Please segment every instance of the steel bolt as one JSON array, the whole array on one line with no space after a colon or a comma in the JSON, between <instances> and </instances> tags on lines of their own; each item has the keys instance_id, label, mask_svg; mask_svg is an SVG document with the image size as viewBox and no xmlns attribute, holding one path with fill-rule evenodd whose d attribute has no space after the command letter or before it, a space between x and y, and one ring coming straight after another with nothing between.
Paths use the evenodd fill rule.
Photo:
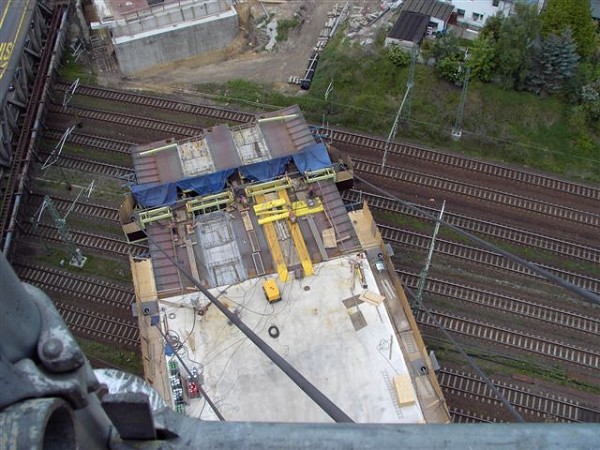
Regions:
<instances>
[{"instance_id":1,"label":"steel bolt","mask_svg":"<svg viewBox=\"0 0 600 450\"><path fill-rule=\"evenodd\" d=\"M57 338L50 338L43 344L42 351L44 357L51 360L58 358L61 354L63 350L63 344L61 340Z\"/></svg>"}]
</instances>

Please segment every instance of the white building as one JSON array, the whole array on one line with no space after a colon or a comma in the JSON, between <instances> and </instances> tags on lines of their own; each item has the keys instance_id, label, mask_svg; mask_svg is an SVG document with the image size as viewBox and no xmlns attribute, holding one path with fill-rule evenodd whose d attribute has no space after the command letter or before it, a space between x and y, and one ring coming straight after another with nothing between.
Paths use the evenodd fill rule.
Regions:
<instances>
[{"instance_id":1,"label":"white building","mask_svg":"<svg viewBox=\"0 0 600 450\"><path fill-rule=\"evenodd\" d=\"M456 15L456 19L459 24L463 24L473 28L482 28L488 18L500 13L506 16L510 15L514 10L517 0L443 0L447 3L451 3L455 7L454 11ZM537 4L540 10L543 5L543 0L524 0L532 4Z\"/></svg>"}]
</instances>

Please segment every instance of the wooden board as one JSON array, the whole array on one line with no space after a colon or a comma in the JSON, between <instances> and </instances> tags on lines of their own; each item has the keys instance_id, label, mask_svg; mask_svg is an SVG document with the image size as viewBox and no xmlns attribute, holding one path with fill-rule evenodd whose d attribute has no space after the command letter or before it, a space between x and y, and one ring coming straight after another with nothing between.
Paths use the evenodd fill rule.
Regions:
<instances>
[{"instance_id":1,"label":"wooden board","mask_svg":"<svg viewBox=\"0 0 600 450\"><path fill-rule=\"evenodd\" d=\"M336 248L337 246L335 231L333 228L327 228L322 231L322 238L325 248Z\"/></svg>"},{"instance_id":2,"label":"wooden board","mask_svg":"<svg viewBox=\"0 0 600 450\"><path fill-rule=\"evenodd\" d=\"M394 375L393 382L397 397L398 401L400 407L409 406L415 404L415 394L413 386L409 375Z\"/></svg>"},{"instance_id":3,"label":"wooden board","mask_svg":"<svg viewBox=\"0 0 600 450\"><path fill-rule=\"evenodd\" d=\"M385 299L385 297L374 292L369 290L365 290L360 294L359 299L363 301L371 304L375 306L379 306Z\"/></svg>"}]
</instances>

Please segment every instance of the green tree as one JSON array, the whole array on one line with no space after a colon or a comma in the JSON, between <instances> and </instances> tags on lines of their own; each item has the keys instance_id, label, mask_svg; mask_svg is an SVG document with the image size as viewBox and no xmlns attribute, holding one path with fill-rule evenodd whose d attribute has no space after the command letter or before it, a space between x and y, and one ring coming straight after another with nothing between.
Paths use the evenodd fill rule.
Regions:
<instances>
[{"instance_id":1,"label":"green tree","mask_svg":"<svg viewBox=\"0 0 600 450\"><path fill-rule=\"evenodd\" d=\"M411 57L409 53L396 45L392 45L388 50L387 55L388 59L397 67L405 67L410 63Z\"/></svg>"},{"instance_id":2,"label":"green tree","mask_svg":"<svg viewBox=\"0 0 600 450\"><path fill-rule=\"evenodd\" d=\"M488 37L480 36L473 44L470 49L471 51L466 65L471 69L471 76L479 78L481 81L488 82L493 78L496 68L496 53L492 39Z\"/></svg>"},{"instance_id":3,"label":"green tree","mask_svg":"<svg viewBox=\"0 0 600 450\"><path fill-rule=\"evenodd\" d=\"M498 41L500 35L500 31L503 21L505 17L501 14L497 14L497 15L489 17L486 21L480 33L480 38L486 38L490 39L494 43Z\"/></svg>"},{"instance_id":4,"label":"green tree","mask_svg":"<svg viewBox=\"0 0 600 450\"><path fill-rule=\"evenodd\" d=\"M553 34L548 35L536 48L536 52L533 58L532 69L527 81L528 88L539 94L544 92L551 93L555 93L561 91L566 84L576 73L579 56L576 52L576 44L574 40L570 29L568 27L560 36Z\"/></svg>"},{"instance_id":5,"label":"green tree","mask_svg":"<svg viewBox=\"0 0 600 450\"><path fill-rule=\"evenodd\" d=\"M573 29L573 36L577 45L577 51L579 55L585 58L591 56L594 52L597 45L596 26L591 16L591 5L589 0L546 0L546 5L542 13L542 33L546 36L552 33L559 35L567 28Z\"/></svg>"},{"instance_id":6,"label":"green tree","mask_svg":"<svg viewBox=\"0 0 600 450\"><path fill-rule=\"evenodd\" d=\"M453 83L461 87L464 77L464 70L462 62L456 58L446 57L438 61L436 65L435 72L438 77L445 80Z\"/></svg>"},{"instance_id":7,"label":"green tree","mask_svg":"<svg viewBox=\"0 0 600 450\"><path fill-rule=\"evenodd\" d=\"M459 56L461 52L460 50L458 36L452 31L445 33L440 35L435 39L433 47L431 56L438 60L438 61L448 57L455 58Z\"/></svg>"},{"instance_id":8,"label":"green tree","mask_svg":"<svg viewBox=\"0 0 600 450\"><path fill-rule=\"evenodd\" d=\"M530 69L535 43L539 39L540 25L540 18L538 14L537 6L519 3L515 4L515 14L502 20L498 40L495 46L497 74L504 85L517 89L523 89Z\"/></svg>"}]
</instances>

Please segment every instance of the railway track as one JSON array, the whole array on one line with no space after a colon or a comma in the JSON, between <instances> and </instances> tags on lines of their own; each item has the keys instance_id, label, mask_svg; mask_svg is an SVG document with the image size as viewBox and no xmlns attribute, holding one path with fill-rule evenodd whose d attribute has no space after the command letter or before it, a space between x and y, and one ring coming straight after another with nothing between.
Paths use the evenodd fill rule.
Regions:
<instances>
[{"instance_id":1,"label":"railway track","mask_svg":"<svg viewBox=\"0 0 600 450\"><path fill-rule=\"evenodd\" d=\"M69 115L76 115L81 119L88 119L123 126L145 129L162 132L172 135L176 135L180 137L187 137L200 134L203 129L202 127L196 127L189 125L183 125L178 123L146 118L141 116L137 116L108 111L101 110L82 107L70 107L65 111L61 105L52 103L48 105L48 111L58 114Z\"/></svg>"},{"instance_id":2,"label":"railway track","mask_svg":"<svg viewBox=\"0 0 600 450\"><path fill-rule=\"evenodd\" d=\"M425 285L424 290L430 293L504 312L543 321L566 328L576 332L586 333L592 335L600 336L600 318L588 316L518 298L471 287L461 284L428 277ZM419 275L400 270L396 270L403 284L414 289L418 288Z\"/></svg>"},{"instance_id":3,"label":"railway track","mask_svg":"<svg viewBox=\"0 0 600 450\"><path fill-rule=\"evenodd\" d=\"M76 90L76 95L81 95L124 103L139 105L201 116L210 117L219 120L230 122L244 123L253 121L257 117L253 114L245 113L221 108L202 105L143 94L138 94L130 92L79 84ZM53 86L62 91L66 91L70 86L68 83L58 82Z\"/></svg>"},{"instance_id":4,"label":"railway track","mask_svg":"<svg viewBox=\"0 0 600 450\"><path fill-rule=\"evenodd\" d=\"M114 255L127 256L127 255L138 256L148 253L148 247L136 244L131 244L123 240L108 236L75 230L68 230L76 246L91 249L95 251ZM47 224L40 223L36 230L34 226L30 224L24 224L22 230L26 235L33 236L46 240L58 242L63 242L62 238L55 227Z\"/></svg>"},{"instance_id":5,"label":"railway track","mask_svg":"<svg viewBox=\"0 0 600 450\"><path fill-rule=\"evenodd\" d=\"M131 168L94 160L61 154L56 164L63 168L96 174L119 179L128 179L134 176L134 170ZM49 156L50 152L39 152L45 156Z\"/></svg>"},{"instance_id":6,"label":"railway track","mask_svg":"<svg viewBox=\"0 0 600 450\"><path fill-rule=\"evenodd\" d=\"M544 393L535 393L528 389L518 385L508 384L492 380L494 384L511 404L522 413L547 420L551 420L563 422L600 422L600 411L580 404L579 402ZM500 405L501 403L487 385L478 376L446 368L442 368L438 373L438 380L441 386L446 392L464 397L474 398L483 403L489 408L489 404Z\"/></svg>"},{"instance_id":7,"label":"railway track","mask_svg":"<svg viewBox=\"0 0 600 450\"><path fill-rule=\"evenodd\" d=\"M600 249L566 241L497 223L457 214L446 210L444 214L444 221L462 229L496 239L500 239L518 245L532 247L551 252L567 257L576 258L594 264L600 264ZM414 217L426 218L424 216L395 200L376 194L351 190L344 192L343 196L345 201L353 203L366 200L370 208ZM434 216L438 215L439 211L422 205L416 205L422 210Z\"/></svg>"},{"instance_id":8,"label":"railway track","mask_svg":"<svg viewBox=\"0 0 600 450\"><path fill-rule=\"evenodd\" d=\"M93 304L109 307L117 311L130 311L131 304L135 302L134 292L131 287L96 279L92 277L74 273L64 270L38 265L19 263L13 263L13 268L21 280L37 286L44 290L51 291L87 301Z\"/></svg>"},{"instance_id":9,"label":"railway track","mask_svg":"<svg viewBox=\"0 0 600 450\"><path fill-rule=\"evenodd\" d=\"M118 214L119 210L116 208L87 201L80 201L73 203L75 200L54 195L49 195L57 210L67 212L71 207L73 213L89 217L116 222L119 220ZM30 196L37 207L41 204L46 194L31 192Z\"/></svg>"},{"instance_id":10,"label":"railway track","mask_svg":"<svg viewBox=\"0 0 600 450\"><path fill-rule=\"evenodd\" d=\"M488 202L516 208L524 211L537 213L555 219L560 219L596 228L600 226L600 214L580 210L516 195L511 193L472 185L449 179L390 166L382 167L380 163L357 158L353 158L354 171L404 182L474 198Z\"/></svg>"},{"instance_id":11,"label":"railway track","mask_svg":"<svg viewBox=\"0 0 600 450\"><path fill-rule=\"evenodd\" d=\"M342 143L367 148L378 151L382 154L387 149L388 155L395 155L412 158L420 161L458 168L476 173L489 175L509 181L522 183L576 196L600 200L600 188L563 180L558 178L519 169L511 168L500 165L443 152L436 150L410 144L394 142L388 144L385 139L333 129L323 129L318 127L313 129L314 134L326 135L334 143Z\"/></svg>"},{"instance_id":12,"label":"railway track","mask_svg":"<svg viewBox=\"0 0 600 450\"><path fill-rule=\"evenodd\" d=\"M457 408L449 408L449 411L452 418L452 423L494 423L498 422L497 420L488 416L484 416L470 411Z\"/></svg>"},{"instance_id":13,"label":"railway track","mask_svg":"<svg viewBox=\"0 0 600 450\"><path fill-rule=\"evenodd\" d=\"M386 139L327 128L313 127L314 134L325 136L333 142L368 148L382 153L387 150L388 154L402 156L488 175L507 180L532 185L559 192L587 198L600 199L600 188L580 184L541 174L477 160L436 150L410 144L397 142L388 143ZM140 105L204 116L220 120L242 123L250 122L256 118L254 114L244 113L211 106L203 106L181 101L85 85L79 85L75 94ZM68 88L70 84L58 82L54 86L63 91Z\"/></svg>"},{"instance_id":14,"label":"railway track","mask_svg":"<svg viewBox=\"0 0 600 450\"><path fill-rule=\"evenodd\" d=\"M566 362L589 369L600 370L600 353L565 343L547 339L527 333L487 323L446 312L431 310L431 315L419 309L415 315L417 322L423 326L438 328L432 316L447 330L477 339L491 342L495 344L500 344L538 355Z\"/></svg>"},{"instance_id":15,"label":"railway track","mask_svg":"<svg viewBox=\"0 0 600 450\"><path fill-rule=\"evenodd\" d=\"M482 249L441 239L436 239L435 248L437 253L442 254L474 263L534 278L541 281L547 281L543 277L523 266L515 263L496 253ZM394 227L379 225L379 229L384 240L390 243L424 249L428 249L431 242L431 236L426 235ZM541 268L558 276L582 288L595 293L600 293L600 280L576 273L540 264L536 264Z\"/></svg>"},{"instance_id":16,"label":"railway track","mask_svg":"<svg viewBox=\"0 0 600 450\"><path fill-rule=\"evenodd\" d=\"M130 154L132 146L136 145L136 143L127 141L113 139L74 131L69 136L67 142L69 144L84 148L93 148L122 154ZM44 138L51 140L58 141L64 133L64 130L62 130L51 128L44 129Z\"/></svg>"},{"instance_id":17,"label":"railway track","mask_svg":"<svg viewBox=\"0 0 600 450\"><path fill-rule=\"evenodd\" d=\"M124 346L134 350L139 350L139 330L137 326L129 322L115 318L114 316L99 313L70 305L64 302L55 302L56 307L71 331L76 334L86 337L94 337L102 341Z\"/></svg>"}]
</instances>

